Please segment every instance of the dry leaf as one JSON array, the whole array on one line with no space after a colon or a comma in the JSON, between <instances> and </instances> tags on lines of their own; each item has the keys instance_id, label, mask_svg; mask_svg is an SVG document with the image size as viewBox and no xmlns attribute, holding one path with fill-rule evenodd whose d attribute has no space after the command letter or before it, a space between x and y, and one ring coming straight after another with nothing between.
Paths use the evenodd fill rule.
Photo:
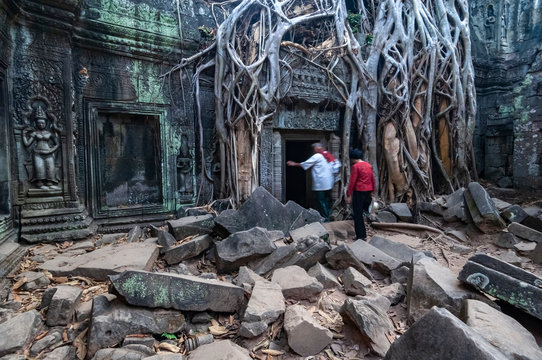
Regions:
<instances>
[{"instance_id":1,"label":"dry leaf","mask_svg":"<svg viewBox=\"0 0 542 360\"><path fill-rule=\"evenodd\" d=\"M77 357L79 360L83 360L86 356L87 352L87 345L85 341L83 339L85 336L88 330L88 328L83 331L74 339L73 344L76 348L76 353Z\"/></svg>"},{"instance_id":2,"label":"dry leaf","mask_svg":"<svg viewBox=\"0 0 542 360\"><path fill-rule=\"evenodd\" d=\"M229 317L229 324L230 326L234 324L234 317L235 316L231 315Z\"/></svg>"},{"instance_id":3,"label":"dry leaf","mask_svg":"<svg viewBox=\"0 0 542 360\"><path fill-rule=\"evenodd\" d=\"M69 340L68 335L66 329L63 331L62 338L63 336L63 340L66 344Z\"/></svg>"},{"instance_id":4,"label":"dry leaf","mask_svg":"<svg viewBox=\"0 0 542 360\"><path fill-rule=\"evenodd\" d=\"M223 335L227 333L229 331L224 327L219 325L217 326L214 325L209 327L209 330L211 334L216 336L219 335Z\"/></svg>"},{"instance_id":5,"label":"dry leaf","mask_svg":"<svg viewBox=\"0 0 542 360\"><path fill-rule=\"evenodd\" d=\"M68 278L64 276L60 276L62 277L54 277L53 280L54 282L59 283L66 283L68 280Z\"/></svg>"},{"instance_id":6,"label":"dry leaf","mask_svg":"<svg viewBox=\"0 0 542 360\"><path fill-rule=\"evenodd\" d=\"M262 353L273 356L278 356L284 354L284 352L282 351L270 349L265 349L261 351L263 352Z\"/></svg>"},{"instance_id":7,"label":"dry leaf","mask_svg":"<svg viewBox=\"0 0 542 360\"><path fill-rule=\"evenodd\" d=\"M182 350L180 348L174 345L170 344L166 342L163 342L158 345L159 349L161 349L169 351L174 353L178 353Z\"/></svg>"},{"instance_id":8,"label":"dry leaf","mask_svg":"<svg viewBox=\"0 0 542 360\"><path fill-rule=\"evenodd\" d=\"M12 292L13 297L13 301L16 302L21 302L22 300L20 296L19 296L17 292Z\"/></svg>"},{"instance_id":9,"label":"dry leaf","mask_svg":"<svg viewBox=\"0 0 542 360\"><path fill-rule=\"evenodd\" d=\"M92 286L96 285L96 282L89 278L81 276L73 276L72 279L77 280L79 280L87 284L87 285Z\"/></svg>"},{"instance_id":10,"label":"dry leaf","mask_svg":"<svg viewBox=\"0 0 542 360\"><path fill-rule=\"evenodd\" d=\"M48 330L46 330L42 332L37 336L35 337L34 341L36 341L41 339L47 335L48 334Z\"/></svg>"},{"instance_id":11,"label":"dry leaf","mask_svg":"<svg viewBox=\"0 0 542 360\"><path fill-rule=\"evenodd\" d=\"M220 324L215 319L211 319L212 326L220 326Z\"/></svg>"}]
</instances>

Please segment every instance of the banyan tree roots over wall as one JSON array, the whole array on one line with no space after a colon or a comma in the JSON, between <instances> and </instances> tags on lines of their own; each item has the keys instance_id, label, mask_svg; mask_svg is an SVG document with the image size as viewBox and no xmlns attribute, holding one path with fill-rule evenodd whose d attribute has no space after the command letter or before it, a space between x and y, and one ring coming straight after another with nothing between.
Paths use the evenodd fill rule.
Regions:
<instances>
[{"instance_id":1,"label":"banyan tree roots over wall","mask_svg":"<svg viewBox=\"0 0 542 360\"><path fill-rule=\"evenodd\" d=\"M475 173L472 147L475 113L474 79L471 59L467 0L243 0L239 1L219 1L212 4L213 13L225 19L218 27L212 44L203 51L182 61L175 70L185 71L195 65L195 95L199 96L198 78L201 72L214 67L214 85L216 120L221 165L220 194L241 202L259 183L258 154L261 131L265 120L274 116L282 99L287 95L293 80L292 72L303 65L325 74L343 102L343 138L342 159L346 165L349 145L362 147L368 160L373 164L379 185L379 196L386 201L403 201L428 199L436 193L448 192L468 182ZM359 138L350 140L351 125L357 126ZM347 179L348 167L343 168L343 180Z\"/></svg>"}]
</instances>

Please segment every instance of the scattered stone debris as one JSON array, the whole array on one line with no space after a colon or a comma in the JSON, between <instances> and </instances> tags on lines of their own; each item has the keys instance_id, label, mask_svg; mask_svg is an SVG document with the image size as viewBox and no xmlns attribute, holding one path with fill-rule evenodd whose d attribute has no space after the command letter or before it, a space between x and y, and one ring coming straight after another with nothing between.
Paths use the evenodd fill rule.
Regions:
<instances>
[{"instance_id":1,"label":"scattered stone debris","mask_svg":"<svg viewBox=\"0 0 542 360\"><path fill-rule=\"evenodd\" d=\"M283 360L305 357L321 360L372 359L439 359L450 353L454 358L499 359L541 359L541 333L501 312L496 299L509 302L542 328L542 281L537 263L542 263L542 243L538 226L539 208L525 208L493 198L479 184L473 183L466 188L411 209L405 204L394 204L371 213L367 242L355 239L352 220L323 223L319 214L291 202L283 205L264 189L259 187L240 209L206 212L205 207L184 211L185 217L145 228L136 225L129 233L104 235L82 241L32 246L16 272L4 278L0 309L0 334L0 357L4 360L33 358L93 360L120 359L170 360L240 359Z\"/></svg>"}]
</instances>

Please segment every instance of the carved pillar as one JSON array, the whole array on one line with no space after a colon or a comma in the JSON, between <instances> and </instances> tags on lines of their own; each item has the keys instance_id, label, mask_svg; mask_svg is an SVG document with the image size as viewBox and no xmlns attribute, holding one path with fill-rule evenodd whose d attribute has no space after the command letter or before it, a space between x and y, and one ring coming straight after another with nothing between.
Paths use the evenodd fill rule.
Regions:
<instances>
[{"instance_id":1,"label":"carved pillar","mask_svg":"<svg viewBox=\"0 0 542 360\"><path fill-rule=\"evenodd\" d=\"M63 2L58 9L51 1L20 1L19 7L20 15L16 17L11 29L14 46L10 75L13 92L13 133L15 141L14 161L16 165L14 172L16 179L13 190L15 204L21 207L22 238L28 242L51 241L82 238L92 234L92 228L88 228L92 221L79 201L75 164L76 160L73 116L72 112L73 102L71 59L71 26L76 8L76 2ZM45 9L50 17L45 25L41 17Z\"/></svg>"}]
</instances>

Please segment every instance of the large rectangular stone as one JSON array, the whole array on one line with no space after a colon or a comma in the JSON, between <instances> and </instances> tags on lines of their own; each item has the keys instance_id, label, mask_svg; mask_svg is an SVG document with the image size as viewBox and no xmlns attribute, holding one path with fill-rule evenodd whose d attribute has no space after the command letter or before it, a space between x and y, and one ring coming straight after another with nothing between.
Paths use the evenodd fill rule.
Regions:
<instances>
[{"instance_id":1,"label":"large rectangular stone","mask_svg":"<svg viewBox=\"0 0 542 360\"><path fill-rule=\"evenodd\" d=\"M110 277L115 293L124 299L128 304L153 308L177 309L183 311L211 311L232 313L238 311L244 299L244 289L229 283L216 280L205 279L193 276L161 273L154 273L142 271L127 271L118 275Z\"/></svg>"},{"instance_id":2,"label":"large rectangular stone","mask_svg":"<svg viewBox=\"0 0 542 360\"><path fill-rule=\"evenodd\" d=\"M476 254L467 261L459 275L459 279L483 292L507 302L542 320L542 279L520 268L485 254Z\"/></svg>"},{"instance_id":3,"label":"large rectangular stone","mask_svg":"<svg viewBox=\"0 0 542 360\"><path fill-rule=\"evenodd\" d=\"M538 231L524 225L520 224L516 222L512 222L508 227L508 231L521 238L527 240L539 243L542 242L542 233Z\"/></svg>"},{"instance_id":4,"label":"large rectangular stone","mask_svg":"<svg viewBox=\"0 0 542 360\"><path fill-rule=\"evenodd\" d=\"M210 213L209 215L190 216L168 221L168 224L170 231L175 237L179 242L189 236L196 235L201 235L211 233L215 224L213 217Z\"/></svg>"},{"instance_id":5,"label":"large rectangular stone","mask_svg":"<svg viewBox=\"0 0 542 360\"><path fill-rule=\"evenodd\" d=\"M358 240L353 243L349 245L349 247L357 258L366 265L373 269L375 269L385 274L390 274L391 270L396 269L402 265L402 262L392 257L375 247L363 240Z\"/></svg>"}]
</instances>

